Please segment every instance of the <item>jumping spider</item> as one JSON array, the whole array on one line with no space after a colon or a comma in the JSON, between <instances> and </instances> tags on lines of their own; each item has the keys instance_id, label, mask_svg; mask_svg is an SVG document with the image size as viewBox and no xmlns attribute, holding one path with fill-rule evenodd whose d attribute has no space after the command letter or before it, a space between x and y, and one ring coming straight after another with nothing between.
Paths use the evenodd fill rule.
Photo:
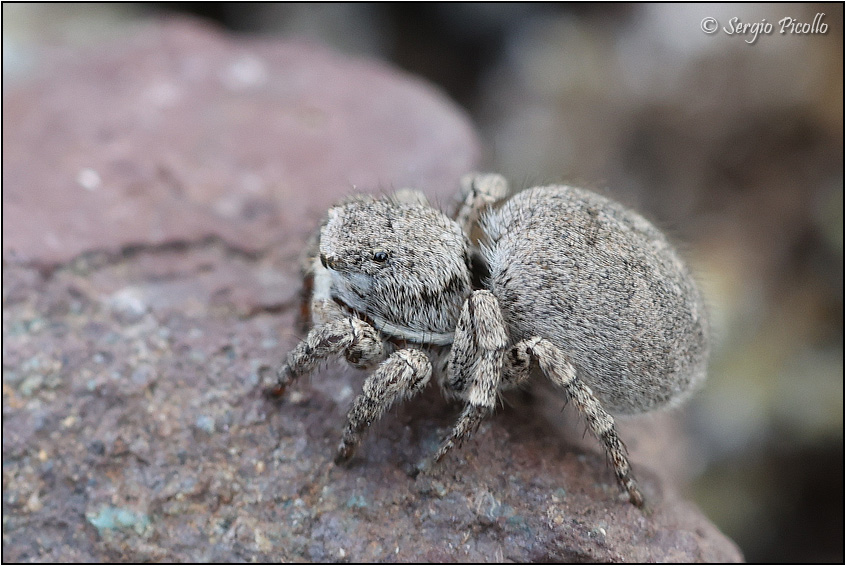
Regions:
<instances>
[{"instance_id":1,"label":"jumping spider","mask_svg":"<svg viewBox=\"0 0 846 566\"><path fill-rule=\"evenodd\" d=\"M318 249L310 263L313 286L311 309L314 326L278 369L275 394L331 356L341 355L356 368L375 368L350 409L336 461L349 460L367 428L396 400L411 398L424 388L434 373L443 392L466 403L453 429L433 458L437 463L494 411L499 392L524 384L535 366L573 402L609 455L618 482L636 507L644 503L610 413L636 414L678 404L704 379L709 344L704 303L691 275L664 235L637 213L590 191L560 185L527 189L507 199L507 184L500 175L469 175L462 180L462 201L452 219L431 206L420 192L406 189L388 197L356 196L331 209L320 230Z\"/></svg>"}]
</instances>

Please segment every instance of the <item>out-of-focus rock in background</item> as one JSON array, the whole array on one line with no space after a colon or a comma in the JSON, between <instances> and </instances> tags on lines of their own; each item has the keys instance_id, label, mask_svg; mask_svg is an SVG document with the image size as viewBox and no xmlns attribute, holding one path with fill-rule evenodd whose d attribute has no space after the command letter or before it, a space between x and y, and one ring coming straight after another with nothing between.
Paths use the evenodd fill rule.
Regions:
<instances>
[{"instance_id":1,"label":"out-of-focus rock in background","mask_svg":"<svg viewBox=\"0 0 846 566\"><path fill-rule=\"evenodd\" d=\"M195 9L236 31L309 38L346 52L380 57L435 82L466 108L482 132L488 168L503 173L518 187L559 180L598 189L641 210L681 242L700 277L712 309L717 340L708 384L686 410L685 474L694 476L692 495L716 524L739 543L749 561L843 561L843 9L841 5L639 5L635 6L481 5L266 5L219 5ZM158 14L158 8L131 5L37 6L4 4L4 89L50 71L43 65L80 46L126 35ZM4 361L4 405L57 388L55 361L33 352L30 358ZM149 529L141 504L115 501L111 506L90 510L89 523L104 533ZM90 459L115 454L154 461L147 440L94 439L89 447ZM74 300L34 305L28 325L3 334L38 332L39 311L84 312L90 292L80 289ZM132 378L109 386L145 389L155 373L134 358L157 346L149 338L141 351L129 351ZM138 291L114 289L115 316L146 319ZM194 498L205 505L209 488L174 485L161 505L190 507ZM195 269L215 272L234 268L228 251L210 242ZM826 33L780 34L778 21L786 17L809 23L822 12ZM81 198L104 182L100 169L79 163L75 180ZM185 352L196 351L197 367L204 365L201 338L178 317L171 326L184 332ZM768 22L775 28L768 34L727 34L732 18L742 23ZM196 435L231 426L225 412L195 419ZM220 524L220 536L252 536L251 545L267 543L262 532ZM4 310L15 287L38 286L36 274L4 283ZM78 415L70 408L61 423L28 422L35 431L58 425L71 430ZM258 273L247 281L271 294L279 285ZM131 279L119 266L99 273L103 281ZM259 223L240 240L269 243ZM3 502L37 510L42 503L38 489L24 502ZM167 90L148 85L152 103L172 100ZM108 340L108 329L94 325L83 340ZM51 455L35 451L41 471L49 480ZM234 79L255 80L257 67L243 64ZM717 19L718 31L708 35L699 27L706 16ZM272 328L255 331L257 342L271 348ZM247 209L238 204L222 209L200 202L212 215ZM234 487L211 486L223 502L232 500ZM84 225L84 216L73 229L112 242ZM79 486L67 485L68 501L80 496ZM119 372L120 359L98 361ZM269 297L269 311L289 298ZM212 304L229 305L238 300L218 296ZM47 146L46 154L62 157L62 150ZM351 505L366 508L366 501L350 497ZM104 385L92 374L93 392ZM192 228L170 223L177 233ZM250 350L255 360L271 355ZM165 418L150 426L171 427ZM160 256L148 268L162 269ZM65 368L82 361L60 360ZM179 170L197 176L188 164ZM159 336L170 349L174 339ZM433 488L447 493L452 484Z\"/></svg>"}]
</instances>

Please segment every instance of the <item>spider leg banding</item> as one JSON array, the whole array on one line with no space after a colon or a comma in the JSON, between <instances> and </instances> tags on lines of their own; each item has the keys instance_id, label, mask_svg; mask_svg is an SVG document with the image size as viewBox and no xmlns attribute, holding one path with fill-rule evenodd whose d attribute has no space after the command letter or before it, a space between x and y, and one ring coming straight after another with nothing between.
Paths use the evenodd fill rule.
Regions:
<instances>
[{"instance_id":1,"label":"spider leg banding","mask_svg":"<svg viewBox=\"0 0 846 566\"><path fill-rule=\"evenodd\" d=\"M339 463L346 461L352 456L364 433L395 401L409 399L422 391L432 375L432 366L426 354L418 350L404 349L394 353L377 368L365 381L362 392L355 400L348 414L347 421L335 461Z\"/></svg>"}]
</instances>

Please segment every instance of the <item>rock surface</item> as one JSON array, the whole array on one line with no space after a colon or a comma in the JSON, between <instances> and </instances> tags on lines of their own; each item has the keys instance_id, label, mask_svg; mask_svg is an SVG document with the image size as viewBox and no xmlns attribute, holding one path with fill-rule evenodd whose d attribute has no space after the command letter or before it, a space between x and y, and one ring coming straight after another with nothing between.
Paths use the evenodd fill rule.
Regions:
<instances>
[{"instance_id":1,"label":"rock surface","mask_svg":"<svg viewBox=\"0 0 846 566\"><path fill-rule=\"evenodd\" d=\"M579 440L584 428L562 424L547 397L516 396L463 447L430 473L411 478L408 472L434 449L458 413L432 388L377 423L348 467L331 464L346 410L364 375L333 363L275 403L262 396L257 386L262 367L275 364L299 336L299 251L327 205L355 189L379 192L412 185L447 205L460 175L478 165L479 143L465 116L429 86L379 64L345 59L312 46L231 38L187 21L153 26L119 44L56 62L49 74L4 96L3 297L3 561L124 561L741 561L738 549L676 492L671 462L679 455L671 418L620 428L632 451L635 469L655 512L647 516L624 501L597 445Z\"/></svg>"}]
</instances>

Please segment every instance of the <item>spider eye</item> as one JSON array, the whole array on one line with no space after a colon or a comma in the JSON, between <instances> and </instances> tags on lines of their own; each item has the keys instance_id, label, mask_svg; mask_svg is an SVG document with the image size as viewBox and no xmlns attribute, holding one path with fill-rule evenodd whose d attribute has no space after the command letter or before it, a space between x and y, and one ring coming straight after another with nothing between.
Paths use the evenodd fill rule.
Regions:
<instances>
[{"instance_id":1,"label":"spider eye","mask_svg":"<svg viewBox=\"0 0 846 566\"><path fill-rule=\"evenodd\" d=\"M373 255L373 260L379 263L383 263L387 261L389 257L388 253L384 251L376 251Z\"/></svg>"}]
</instances>

